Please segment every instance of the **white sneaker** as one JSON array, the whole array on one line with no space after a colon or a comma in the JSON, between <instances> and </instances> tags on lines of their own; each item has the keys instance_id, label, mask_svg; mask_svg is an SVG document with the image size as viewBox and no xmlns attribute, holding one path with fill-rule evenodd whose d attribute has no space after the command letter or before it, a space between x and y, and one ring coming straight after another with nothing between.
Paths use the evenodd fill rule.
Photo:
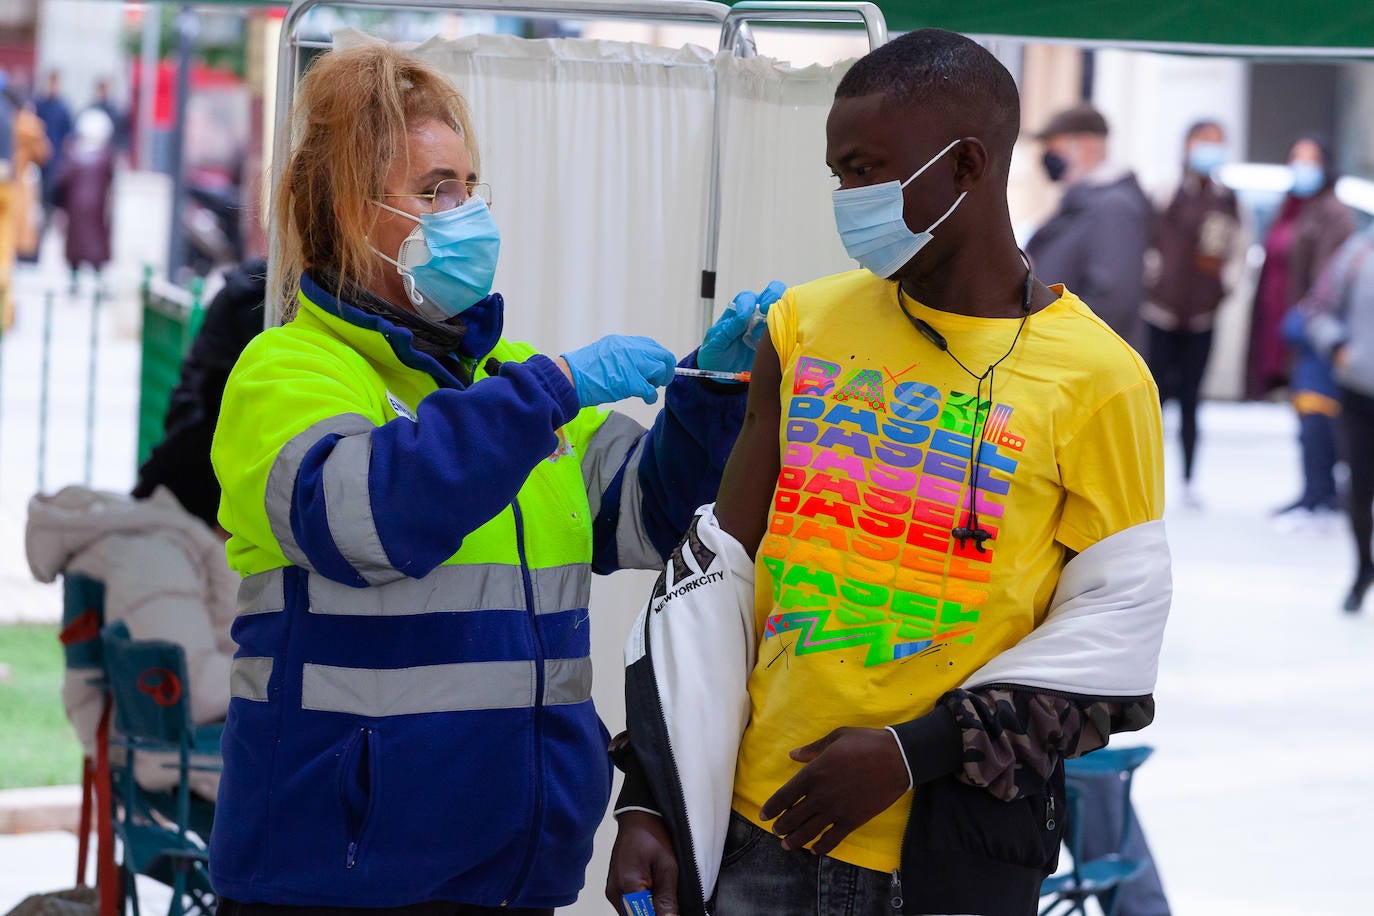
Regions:
<instances>
[{"instance_id":1,"label":"white sneaker","mask_svg":"<svg viewBox=\"0 0 1374 916\"><path fill-rule=\"evenodd\" d=\"M1331 534L1340 530L1344 521L1345 512L1337 508L1328 506L1319 506L1309 511L1310 527L1318 533L1325 535Z\"/></svg>"},{"instance_id":2,"label":"white sneaker","mask_svg":"<svg viewBox=\"0 0 1374 916\"><path fill-rule=\"evenodd\" d=\"M1276 532L1282 534L1299 534L1308 532L1312 529L1314 521L1312 510L1300 506L1272 517L1271 524Z\"/></svg>"}]
</instances>

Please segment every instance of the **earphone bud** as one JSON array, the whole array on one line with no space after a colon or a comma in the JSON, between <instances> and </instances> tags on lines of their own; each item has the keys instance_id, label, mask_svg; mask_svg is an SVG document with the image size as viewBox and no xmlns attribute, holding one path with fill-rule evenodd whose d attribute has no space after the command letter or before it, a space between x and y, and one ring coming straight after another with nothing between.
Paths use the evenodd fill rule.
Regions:
<instances>
[{"instance_id":1,"label":"earphone bud","mask_svg":"<svg viewBox=\"0 0 1374 916\"><path fill-rule=\"evenodd\" d=\"M960 548L965 547L969 539L974 540L976 549L979 553L986 553L987 549L983 546L984 542L992 538L992 533L978 526L972 527L959 526L951 530L951 535L960 542Z\"/></svg>"}]
</instances>

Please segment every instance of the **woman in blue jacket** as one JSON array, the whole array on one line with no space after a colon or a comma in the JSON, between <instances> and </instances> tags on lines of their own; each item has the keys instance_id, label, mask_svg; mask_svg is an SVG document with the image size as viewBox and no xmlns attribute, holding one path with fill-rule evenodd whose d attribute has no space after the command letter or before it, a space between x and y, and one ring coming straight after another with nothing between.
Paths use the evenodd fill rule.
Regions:
<instances>
[{"instance_id":1,"label":"woman in blue jacket","mask_svg":"<svg viewBox=\"0 0 1374 916\"><path fill-rule=\"evenodd\" d=\"M699 505L711 500L745 408L740 388L674 376L674 357L649 338L611 336L554 359L501 336L503 299L490 291L499 247L464 100L437 70L388 48L375 46L323 54L299 85L299 136L277 192L275 217L292 283L289 324L263 332L248 346L228 382L213 449L230 564L242 577L222 782L209 862L224 914L243 916L358 909L444 914L547 913L576 899L611 786L605 732L592 705L587 608L591 574L626 567L659 568ZM684 365L719 370L748 368L753 297L741 297ZM599 406L635 395L652 402L666 384L666 405L651 430Z\"/></svg>"}]
</instances>

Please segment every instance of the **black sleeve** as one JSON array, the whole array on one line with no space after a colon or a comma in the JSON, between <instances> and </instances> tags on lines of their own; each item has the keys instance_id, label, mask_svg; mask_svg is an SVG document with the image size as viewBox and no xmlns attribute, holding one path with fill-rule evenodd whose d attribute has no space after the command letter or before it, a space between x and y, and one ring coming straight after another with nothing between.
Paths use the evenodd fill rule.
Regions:
<instances>
[{"instance_id":1,"label":"black sleeve","mask_svg":"<svg viewBox=\"0 0 1374 916\"><path fill-rule=\"evenodd\" d=\"M634 752L628 740L628 733L622 732L612 741L610 751L613 763L626 774L621 790L613 807L613 813L618 813L625 809L641 809L659 813L663 810L655 798L646 771Z\"/></svg>"},{"instance_id":2,"label":"black sleeve","mask_svg":"<svg viewBox=\"0 0 1374 916\"><path fill-rule=\"evenodd\" d=\"M210 463L210 447L229 373L248 342L263 328L266 281L266 261L259 259L244 264L227 274L225 285L209 304L204 321L182 365L179 380L171 396L164 422L164 437L141 468L132 495L146 499L158 485L168 486L185 509L213 526L218 510L219 488Z\"/></svg>"},{"instance_id":3,"label":"black sleeve","mask_svg":"<svg viewBox=\"0 0 1374 916\"><path fill-rule=\"evenodd\" d=\"M1124 700L1076 698L1024 689L987 687L970 690L957 689L946 694L927 715L893 726L917 785L955 772L967 784L984 788L1005 801L1040 792L1061 759L1076 757L1106 745L1111 734L1142 729L1154 719L1153 697Z\"/></svg>"}]
</instances>

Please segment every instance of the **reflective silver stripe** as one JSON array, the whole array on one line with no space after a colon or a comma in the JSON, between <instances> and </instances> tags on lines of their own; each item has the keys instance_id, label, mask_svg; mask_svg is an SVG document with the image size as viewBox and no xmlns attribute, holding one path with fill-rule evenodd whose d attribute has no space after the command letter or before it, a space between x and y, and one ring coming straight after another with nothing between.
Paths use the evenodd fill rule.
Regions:
<instances>
[{"instance_id":1,"label":"reflective silver stripe","mask_svg":"<svg viewBox=\"0 0 1374 916\"><path fill-rule=\"evenodd\" d=\"M581 563L555 567L532 569L531 574L536 614L556 613L562 611L587 609L590 603L592 575L589 564Z\"/></svg>"},{"instance_id":2,"label":"reflective silver stripe","mask_svg":"<svg viewBox=\"0 0 1374 916\"><path fill-rule=\"evenodd\" d=\"M365 589L353 588L315 575L309 578L309 609L312 613L347 616L402 616L433 613L496 610L524 611L526 607L522 572L520 566L501 564L443 565L421 579L403 579ZM537 615L586 609L590 600L591 570L586 564L565 565L530 570Z\"/></svg>"},{"instance_id":3,"label":"reflective silver stripe","mask_svg":"<svg viewBox=\"0 0 1374 916\"><path fill-rule=\"evenodd\" d=\"M240 583L237 601L237 612L239 616L267 613L281 612L285 609L284 578L282 569L276 569L245 577Z\"/></svg>"},{"instance_id":4,"label":"reflective silver stripe","mask_svg":"<svg viewBox=\"0 0 1374 916\"><path fill-rule=\"evenodd\" d=\"M664 560L650 539L644 525L638 471L649 437L642 438L626 462L620 498L620 510L615 534L618 566L623 569L661 569Z\"/></svg>"},{"instance_id":5,"label":"reflective silver stripe","mask_svg":"<svg viewBox=\"0 0 1374 916\"><path fill-rule=\"evenodd\" d=\"M513 661L437 665L392 669L362 669L306 664L303 671L302 708L354 714L378 718L397 715L489 709L526 708L533 706L536 683L533 661Z\"/></svg>"},{"instance_id":6,"label":"reflective silver stripe","mask_svg":"<svg viewBox=\"0 0 1374 916\"><path fill-rule=\"evenodd\" d=\"M421 666L396 669L366 669L307 664L303 668L302 708L359 715L376 718L415 714L533 707L537 685L534 661L501 661ZM549 705L568 705L583 702L591 698L591 658L545 660L545 702Z\"/></svg>"},{"instance_id":7,"label":"reflective silver stripe","mask_svg":"<svg viewBox=\"0 0 1374 916\"><path fill-rule=\"evenodd\" d=\"M545 704L550 705L570 705L588 701L591 697L593 671L591 659L587 657L573 659L546 659L544 664L545 676Z\"/></svg>"},{"instance_id":8,"label":"reflective silver stripe","mask_svg":"<svg viewBox=\"0 0 1374 916\"><path fill-rule=\"evenodd\" d=\"M273 657L240 657L232 659L230 674L230 696L259 702L268 701L268 686L273 668Z\"/></svg>"},{"instance_id":9,"label":"reflective silver stripe","mask_svg":"<svg viewBox=\"0 0 1374 916\"><path fill-rule=\"evenodd\" d=\"M596 518L600 510L602 495L629 453L644 433L644 427L627 415L616 412L610 412L582 449L581 469L592 519Z\"/></svg>"},{"instance_id":10,"label":"reflective silver stripe","mask_svg":"<svg viewBox=\"0 0 1374 916\"><path fill-rule=\"evenodd\" d=\"M290 524L293 495L300 466L310 448L326 435L335 434L346 436L369 432L377 426L362 415L350 413L338 415L321 420L289 440L280 450L270 470L265 492L264 503L272 532L282 550L283 554L292 564L311 569L308 559L295 541Z\"/></svg>"},{"instance_id":11,"label":"reflective silver stripe","mask_svg":"<svg viewBox=\"0 0 1374 916\"><path fill-rule=\"evenodd\" d=\"M368 481L371 452L371 436L359 436L339 440L323 467L323 487L330 533L341 554L369 584L377 585L396 580L402 576L393 566L383 549L372 512Z\"/></svg>"}]
</instances>

